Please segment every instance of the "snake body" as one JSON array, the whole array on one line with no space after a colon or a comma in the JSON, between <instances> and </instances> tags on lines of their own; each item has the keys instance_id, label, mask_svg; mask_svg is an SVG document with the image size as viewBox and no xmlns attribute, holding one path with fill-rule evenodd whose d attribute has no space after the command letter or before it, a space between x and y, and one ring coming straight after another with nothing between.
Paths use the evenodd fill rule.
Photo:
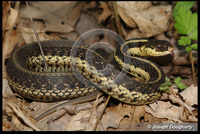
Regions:
<instances>
[{"instance_id":1,"label":"snake body","mask_svg":"<svg viewBox=\"0 0 200 134\"><path fill-rule=\"evenodd\" d=\"M71 52L74 42L63 40L45 41L41 42L44 52L46 60L48 64L48 73L45 72L43 59L40 52L39 47L37 43L33 43L25 45L14 50L10 58L6 64L9 84L17 93L26 98L38 101L44 101L46 102L57 101L75 98L88 95L100 89L100 90L121 101L130 104L139 105L152 103L160 98L160 92L159 87L165 80L165 76L161 68L155 63L146 59L137 56L140 55L145 56L144 53L148 51L147 57L152 53L163 54L169 54L172 48L171 44L166 41L152 41L145 39L132 39L126 41L121 47L119 46L114 53L103 55L102 54L84 47L79 48L76 54ZM106 75L97 71L105 69L108 65L112 67L107 70ZM85 52L92 52L92 56L87 56ZM158 49L154 49L151 45L160 46ZM77 80L80 75L84 80ZM119 81L115 81L117 78L123 78ZM144 44L149 49L144 49ZM109 57L112 57L110 61L108 61ZM127 58L129 62L124 62ZM133 79L131 76L135 77L137 79ZM87 62L92 61L94 62Z\"/></svg>"}]
</instances>

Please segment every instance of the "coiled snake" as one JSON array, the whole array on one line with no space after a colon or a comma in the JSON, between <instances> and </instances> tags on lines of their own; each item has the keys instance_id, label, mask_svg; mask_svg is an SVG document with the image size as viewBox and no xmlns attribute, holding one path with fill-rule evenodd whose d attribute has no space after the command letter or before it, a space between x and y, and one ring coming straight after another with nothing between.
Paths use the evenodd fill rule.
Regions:
<instances>
[{"instance_id":1,"label":"coiled snake","mask_svg":"<svg viewBox=\"0 0 200 134\"><path fill-rule=\"evenodd\" d=\"M64 40L46 41L41 42L48 65L48 73L45 72L43 59L40 52L39 47L37 43L33 43L25 45L14 50L10 58L6 63L8 79L10 85L17 93L26 98L34 100L47 102L64 100L87 95L99 89L104 92L120 101L130 104L139 105L151 103L159 99L160 95L159 86L164 82L165 78L163 71L156 63L138 56L152 56L152 54L157 56L170 54L173 48L169 42L144 39L129 39L122 46L117 47L115 52L110 54L106 54L100 51L94 51L84 47L80 47L75 55L70 52L74 42ZM87 56L88 51L93 56ZM97 70L104 70L104 73L100 72ZM137 78L135 80L131 77ZM83 79L77 79L81 77Z\"/></svg>"}]
</instances>

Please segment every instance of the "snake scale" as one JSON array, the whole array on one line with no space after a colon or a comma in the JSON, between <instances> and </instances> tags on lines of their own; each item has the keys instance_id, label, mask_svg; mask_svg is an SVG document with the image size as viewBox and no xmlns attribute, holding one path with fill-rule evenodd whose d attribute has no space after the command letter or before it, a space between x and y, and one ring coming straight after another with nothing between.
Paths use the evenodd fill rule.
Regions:
<instances>
[{"instance_id":1,"label":"snake scale","mask_svg":"<svg viewBox=\"0 0 200 134\"><path fill-rule=\"evenodd\" d=\"M46 61L48 65L48 73L45 71L43 59L39 47L37 43L31 43L15 49L6 64L8 80L12 89L23 97L38 101L50 102L53 101L58 101L75 98L88 95L98 90L100 90L117 99L122 102L130 104L139 105L148 104L154 102L159 99L160 95L159 87L165 80L165 75L161 68L154 62L138 56L152 56L153 53L155 56L171 54L173 48L171 44L167 41L143 39L130 39L120 46L117 47L115 52L108 54L102 50L100 51L90 50L82 45L76 53L71 52L74 42L63 40L42 41L41 43L45 56ZM88 53L93 56L87 56Z\"/></svg>"}]
</instances>

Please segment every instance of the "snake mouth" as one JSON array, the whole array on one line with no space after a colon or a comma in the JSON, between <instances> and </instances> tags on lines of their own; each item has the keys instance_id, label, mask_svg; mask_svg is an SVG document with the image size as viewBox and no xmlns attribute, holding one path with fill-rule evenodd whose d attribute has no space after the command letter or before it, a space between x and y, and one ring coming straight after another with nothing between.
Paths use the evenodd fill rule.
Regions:
<instances>
[{"instance_id":1,"label":"snake mouth","mask_svg":"<svg viewBox=\"0 0 200 134\"><path fill-rule=\"evenodd\" d=\"M174 53L172 49L171 51L170 51L172 56L174 57Z\"/></svg>"}]
</instances>

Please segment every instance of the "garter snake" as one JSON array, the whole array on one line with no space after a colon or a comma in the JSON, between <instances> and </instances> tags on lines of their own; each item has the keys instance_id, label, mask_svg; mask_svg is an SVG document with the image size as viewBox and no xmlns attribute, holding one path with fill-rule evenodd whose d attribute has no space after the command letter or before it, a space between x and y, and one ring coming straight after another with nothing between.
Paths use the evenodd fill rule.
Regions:
<instances>
[{"instance_id":1,"label":"garter snake","mask_svg":"<svg viewBox=\"0 0 200 134\"><path fill-rule=\"evenodd\" d=\"M31 43L20 47L14 50L6 64L8 80L11 88L23 97L38 101L44 101L46 102L57 101L75 98L87 95L92 93L99 89L118 100L129 104L140 105L151 103L159 99L160 95L159 86L164 83L165 77L161 68L154 62L138 56L157 56L170 54L173 48L171 44L167 41L143 39L130 39L120 46L116 48L116 51L110 54L102 54L84 47L80 47L74 58L73 55L70 51L73 45L73 42L64 40L42 41L41 43L48 65L48 69L49 73L44 72L44 63L37 43ZM108 65L112 66L112 68L108 69L108 73L105 75L96 71L105 69ZM77 80L76 74L81 74L86 80L80 81ZM124 78L120 81L113 81L119 75ZM92 52L93 56L87 57L85 53L89 51ZM77 61L72 64L70 56ZM72 66L76 66L75 70L72 74ZM127 57L129 62L124 62ZM110 61L108 61L108 57L112 57ZM94 61L90 63L86 61ZM137 78L135 80L131 77Z\"/></svg>"}]
</instances>

